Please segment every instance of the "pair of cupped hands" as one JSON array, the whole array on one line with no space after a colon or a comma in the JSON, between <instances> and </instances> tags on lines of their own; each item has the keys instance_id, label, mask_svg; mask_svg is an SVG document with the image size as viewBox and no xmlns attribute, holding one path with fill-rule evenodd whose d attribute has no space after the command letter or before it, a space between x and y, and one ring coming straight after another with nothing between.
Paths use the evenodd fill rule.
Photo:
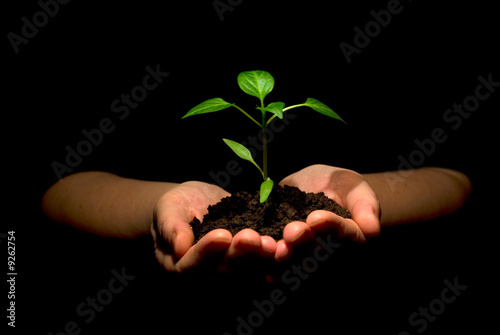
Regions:
<instances>
[{"instance_id":1,"label":"pair of cupped hands","mask_svg":"<svg viewBox=\"0 0 500 335\"><path fill-rule=\"evenodd\" d=\"M183 183L161 196L157 202L154 211L154 224L150 227L155 246L155 258L168 272L185 272L189 270L197 270L221 272L228 272L256 265L261 268L270 267L274 264L284 262L294 254L307 253L307 249L313 249L315 241L319 238L325 238L329 235L343 241L364 242L367 237L376 236L380 231L380 206L375 192L363 176L351 170L325 165L312 165L290 175L282 180L279 184L294 186L306 192L321 192L351 212L352 219L345 219L329 211L317 210L310 213L305 222L290 222L284 229L282 239L278 241L269 236L262 236L252 229L241 230L233 236L227 229L213 229L196 243L190 223L195 216L201 221L208 208L230 194L220 187L207 183L192 181Z\"/></svg>"}]
</instances>

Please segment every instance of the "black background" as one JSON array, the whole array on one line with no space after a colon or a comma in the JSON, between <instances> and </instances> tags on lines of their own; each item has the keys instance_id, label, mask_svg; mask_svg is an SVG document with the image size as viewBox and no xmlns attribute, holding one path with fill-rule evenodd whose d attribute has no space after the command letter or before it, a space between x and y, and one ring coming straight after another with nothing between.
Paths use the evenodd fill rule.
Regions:
<instances>
[{"instance_id":1,"label":"black background","mask_svg":"<svg viewBox=\"0 0 500 335\"><path fill-rule=\"evenodd\" d=\"M16 282L17 331L28 327L42 334L62 332L69 321L78 322L82 334L141 332L236 334L237 316L245 317L253 310L252 301L267 299L274 286L238 278L181 277L165 273L155 264L151 240L121 241L100 238L52 224L41 215L40 200L45 190L58 179L50 165L56 160L64 164L66 146L74 147L84 138L81 131L96 128L103 118L110 118L116 127L73 171L102 170L133 178L179 182L194 180L213 182L208 173L221 171L234 156L221 140L222 136L242 142L257 129L235 110L180 120L189 109L207 98L220 97L251 111L257 100L241 92L235 83L238 72L259 69L271 72L277 84L267 101L284 101L289 106L313 97L331 106L346 122L347 126L306 109L292 111L296 118L270 143L270 174L277 180L310 164L321 163L345 167L364 173L398 169L400 155L406 158L417 148L414 141L429 138L433 128L443 128L448 136L425 161L422 166L442 166L468 173L474 184L474 192L464 208L449 218L384 230L381 236L358 248L347 247L337 253L294 292L282 287L288 299L254 333L293 332L344 334L399 334L403 329L414 335L418 329L408 324L408 316L440 295L445 278L469 286L424 332L428 334L444 334L467 328L480 334L494 313L487 303L496 301L494 278L496 208L489 199L496 197L496 174L498 90L454 130L442 119L445 111L474 93L480 76L498 81L498 20L491 4L476 2L401 1L402 10L348 63L340 48L341 41L354 45L355 27L364 28L373 18L369 11L386 9L388 1L339 1L333 2L243 1L221 21L211 1L163 3L155 2L69 2L15 53L7 37L10 32L21 34L24 15L30 20L41 7L35 0L4 10L5 79L3 105L4 178L8 184L3 230L16 230ZM124 268L136 278L88 325L76 311L76 306L108 286L112 271ZM110 108L112 102L142 83L146 66L157 67L171 74L122 120ZM242 162L243 172L231 179L230 191L258 183L258 172Z\"/></svg>"}]
</instances>

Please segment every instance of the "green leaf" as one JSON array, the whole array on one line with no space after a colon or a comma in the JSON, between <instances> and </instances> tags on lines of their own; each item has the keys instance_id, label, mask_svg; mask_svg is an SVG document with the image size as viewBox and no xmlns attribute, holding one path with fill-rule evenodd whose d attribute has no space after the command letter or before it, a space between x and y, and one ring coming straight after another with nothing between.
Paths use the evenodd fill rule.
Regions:
<instances>
[{"instance_id":1,"label":"green leaf","mask_svg":"<svg viewBox=\"0 0 500 335\"><path fill-rule=\"evenodd\" d=\"M250 151L244 146L234 141L226 139L222 139L233 151L237 155L241 158L245 160L249 161L257 167L263 176L264 176L264 172L263 171L260 167L253 159Z\"/></svg>"},{"instance_id":2,"label":"green leaf","mask_svg":"<svg viewBox=\"0 0 500 335\"><path fill-rule=\"evenodd\" d=\"M284 102L272 102L274 103L270 103L267 107L261 108L262 107L258 107L256 108L264 112L269 112L275 115L279 118L282 119L283 117L283 111L285 104Z\"/></svg>"},{"instance_id":3,"label":"green leaf","mask_svg":"<svg viewBox=\"0 0 500 335\"><path fill-rule=\"evenodd\" d=\"M274 182L270 179L269 178L261 184L260 191L260 203L264 203L268 198L273 188L274 184Z\"/></svg>"},{"instance_id":4,"label":"green leaf","mask_svg":"<svg viewBox=\"0 0 500 335\"><path fill-rule=\"evenodd\" d=\"M226 139L223 139L224 142L241 158L249 161L253 161L253 159L250 151L244 146L234 141Z\"/></svg>"},{"instance_id":5,"label":"green leaf","mask_svg":"<svg viewBox=\"0 0 500 335\"><path fill-rule=\"evenodd\" d=\"M339 120L345 123L345 121L341 119L339 115L338 115L331 109L328 106L317 100L312 98L308 98L306 102L302 105L309 107L318 112L322 114Z\"/></svg>"},{"instance_id":6,"label":"green leaf","mask_svg":"<svg viewBox=\"0 0 500 335\"><path fill-rule=\"evenodd\" d=\"M208 113L219 111L230 107L234 105L232 104L227 102L220 98L214 98L205 101L194 107L187 113L181 118L185 118L190 116Z\"/></svg>"},{"instance_id":7,"label":"green leaf","mask_svg":"<svg viewBox=\"0 0 500 335\"><path fill-rule=\"evenodd\" d=\"M239 74L237 79L239 87L246 93L250 95L259 98L262 102L267 94L273 90L274 84L274 78L269 73L265 71L258 71L249 71L243 72Z\"/></svg>"}]
</instances>

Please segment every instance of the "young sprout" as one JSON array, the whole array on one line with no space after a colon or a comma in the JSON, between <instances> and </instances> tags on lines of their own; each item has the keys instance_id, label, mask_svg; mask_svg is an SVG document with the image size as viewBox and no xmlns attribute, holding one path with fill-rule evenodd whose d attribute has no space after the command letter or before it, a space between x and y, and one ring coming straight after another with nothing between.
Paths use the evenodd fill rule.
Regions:
<instances>
[{"instance_id":1,"label":"young sprout","mask_svg":"<svg viewBox=\"0 0 500 335\"><path fill-rule=\"evenodd\" d=\"M228 108L233 107L241 112L260 128L264 129L262 143L263 149L262 168L254 160L249 149L242 145L232 140L222 139L233 151L237 155L241 158L250 162L255 165L262 175L263 179L260 189L260 202L263 203L267 200L273 188L274 182L268 177L267 150L267 137L265 129L275 117L282 119L285 112L291 109L301 107L308 107L319 113L344 122L334 111L324 104L317 100L312 98L308 98L305 103L285 107L285 102L271 102L266 106L264 102L267 95L273 90L275 81L271 74L265 71L256 70L243 72L238 75L237 80L239 87L247 94L258 98L261 106L255 108L261 112L261 117L260 122L258 121L236 104L227 102L220 98L215 98L207 100L189 110L182 118L202 114L220 111Z\"/></svg>"}]
</instances>

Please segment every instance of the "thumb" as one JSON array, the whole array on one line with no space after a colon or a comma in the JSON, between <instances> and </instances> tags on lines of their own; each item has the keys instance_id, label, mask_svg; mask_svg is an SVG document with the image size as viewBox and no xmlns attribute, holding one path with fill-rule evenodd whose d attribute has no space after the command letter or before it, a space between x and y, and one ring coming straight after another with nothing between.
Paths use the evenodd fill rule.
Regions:
<instances>
[{"instance_id":1,"label":"thumb","mask_svg":"<svg viewBox=\"0 0 500 335\"><path fill-rule=\"evenodd\" d=\"M368 203L364 203L356 206L352 213L352 218L358 225L362 231L365 236L369 237L373 237L379 235L380 231L380 227L379 212L378 206L374 206Z\"/></svg>"},{"instance_id":2,"label":"thumb","mask_svg":"<svg viewBox=\"0 0 500 335\"><path fill-rule=\"evenodd\" d=\"M380 221L381 211L378 199L373 191L367 182L364 182L355 187L348 195L346 201L347 207L351 213L353 219L360 228L365 236L370 237L379 235L380 231Z\"/></svg>"},{"instance_id":3,"label":"thumb","mask_svg":"<svg viewBox=\"0 0 500 335\"><path fill-rule=\"evenodd\" d=\"M176 257L181 258L194 243L194 235L190 226L189 223L191 219L185 209L169 199L162 199L162 203L158 204L157 219L157 226L159 234L159 237L163 239L169 243Z\"/></svg>"}]
</instances>

